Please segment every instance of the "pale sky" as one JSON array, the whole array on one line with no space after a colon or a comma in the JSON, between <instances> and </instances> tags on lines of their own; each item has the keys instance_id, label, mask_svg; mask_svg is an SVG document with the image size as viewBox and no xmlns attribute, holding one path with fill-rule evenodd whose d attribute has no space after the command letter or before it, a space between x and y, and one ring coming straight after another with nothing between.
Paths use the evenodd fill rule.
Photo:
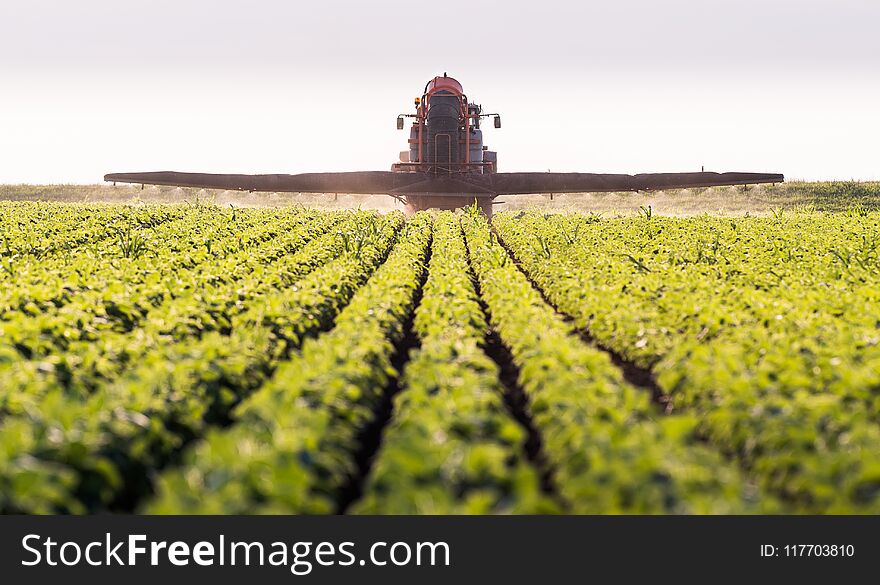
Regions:
<instances>
[{"instance_id":1,"label":"pale sky","mask_svg":"<svg viewBox=\"0 0 880 585\"><path fill-rule=\"evenodd\" d=\"M0 182L97 183L106 172L161 170L216 172L282 172L387 170L406 146L407 133L395 130L396 114L409 112L428 79L445 71L461 81L469 98L502 115L503 129L487 128L484 142L499 152L500 171L662 172L699 170L781 172L791 179L880 179L880 0L673 0L404 2L393 0L316 2L208 0L2 0L0 7Z\"/></svg>"}]
</instances>

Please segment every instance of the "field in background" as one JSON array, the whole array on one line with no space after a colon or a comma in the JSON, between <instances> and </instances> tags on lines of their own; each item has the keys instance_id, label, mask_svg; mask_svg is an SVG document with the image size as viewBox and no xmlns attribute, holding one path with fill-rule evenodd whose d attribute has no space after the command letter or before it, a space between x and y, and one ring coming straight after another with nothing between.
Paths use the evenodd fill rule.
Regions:
<instances>
[{"instance_id":1,"label":"field in background","mask_svg":"<svg viewBox=\"0 0 880 585\"><path fill-rule=\"evenodd\" d=\"M691 215L703 213L730 215L768 215L774 210L811 206L820 211L844 211L855 205L874 210L880 208L880 182L788 182L783 184L689 189L635 193L621 193L507 196L498 197L496 211L530 209L554 211L575 211L627 215L639 213L640 208L649 206L659 215ZM0 200L124 203L136 202L161 203L208 201L222 206L253 207L299 204L324 209L376 209L383 212L404 207L389 196L379 195L368 196L321 194L256 193L169 187L118 185L0 185Z\"/></svg>"}]
</instances>

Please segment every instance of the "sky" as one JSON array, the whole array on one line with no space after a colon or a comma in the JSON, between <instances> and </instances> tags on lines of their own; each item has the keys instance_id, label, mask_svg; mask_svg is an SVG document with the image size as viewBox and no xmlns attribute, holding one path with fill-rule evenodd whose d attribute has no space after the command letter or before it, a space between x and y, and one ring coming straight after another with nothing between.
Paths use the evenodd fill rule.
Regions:
<instances>
[{"instance_id":1,"label":"sky","mask_svg":"<svg viewBox=\"0 0 880 585\"><path fill-rule=\"evenodd\" d=\"M502 129L486 128L484 142L497 151L500 171L665 172L696 170L782 172L789 179L880 180L880 0L674 0L402 2L397 0L296 2L277 0L78 0L2 0L0 10L0 183L98 183L107 172L162 170L259 173L362 170L388 170L406 144L407 133L395 130L396 115L409 112L428 79L445 72L461 81L470 99L502 115Z\"/></svg>"}]
</instances>

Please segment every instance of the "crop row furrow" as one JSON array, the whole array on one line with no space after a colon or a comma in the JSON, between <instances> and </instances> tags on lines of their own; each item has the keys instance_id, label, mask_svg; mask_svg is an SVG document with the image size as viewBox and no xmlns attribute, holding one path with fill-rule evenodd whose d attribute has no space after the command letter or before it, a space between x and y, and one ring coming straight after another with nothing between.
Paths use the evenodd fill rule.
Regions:
<instances>
[{"instance_id":1,"label":"crop row furrow","mask_svg":"<svg viewBox=\"0 0 880 585\"><path fill-rule=\"evenodd\" d=\"M122 207L73 205L49 203L24 203L0 202L0 223L3 227L0 237L0 260L8 269L10 260L25 257L29 260L44 261L53 256L70 252L81 246L115 237L125 228L133 227L139 229L152 228L183 217L187 210L182 206L128 206ZM10 273L7 269L0 274L0 278L8 277Z\"/></svg>"},{"instance_id":2,"label":"crop row furrow","mask_svg":"<svg viewBox=\"0 0 880 585\"><path fill-rule=\"evenodd\" d=\"M397 236L402 220L400 214L391 214L370 222L375 228L361 245L308 275L295 285L264 296L234 318L230 335L213 332L193 340L161 346L143 356L138 366L112 384L99 387L87 400L70 400L63 391L52 392L42 398L40 407L6 420L0 431L0 510L20 512L130 510L152 489L152 475L174 460L185 446L213 426L228 424L233 407L269 379L276 367L300 347L303 341L330 327L338 313L386 257Z\"/></svg>"},{"instance_id":3,"label":"crop row furrow","mask_svg":"<svg viewBox=\"0 0 880 585\"><path fill-rule=\"evenodd\" d=\"M63 350L50 353L52 346L39 359L25 360L11 356L8 360L0 362L0 414L10 414L39 409L42 397L56 390L63 390L71 399L76 396L87 397L99 386L111 382L130 368L136 366L145 355L162 347L215 331L229 335L234 316L246 311L254 300L276 289L270 284L275 281L279 272L293 281L301 278L339 253L335 235L319 236L330 226L319 222L285 235L275 253L259 252L246 259L226 259L206 271L203 278L190 280L177 291L174 298L152 309L147 318L133 331L91 331L80 321L60 329L42 328L42 332L65 337ZM335 251L332 255L315 253L317 245L323 250ZM282 256L284 251L297 249L301 252ZM353 218L346 226L357 225Z\"/></svg>"},{"instance_id":4,"label":"crop row furrow","mask_svg":"<svg viewBox=\"0 0 880 585\"><path fill-rule=\"evenodd\" d=\"M468 268L467 254L458 218L448 211L436 217L428 278L415 318L415 328L421 344L405 367L402 389L395 400L394 415L366 485L363 498L351 510L358 513L466 513L537 512L557 509L541 492L539 473L522 456L526 433L506 411L497 367L481 348L487 326Z\"/></svg>"},{"instance_id":5,"label":"crop row furrow","mask_svg":"<svg viewBox=\"0 0 880 585\"><path fill-rule=\"evenodd\" d=\"M136 258L147 256L156 247L172 247L177 250L186 250L188 246L200 247L205 240L197 241L191 237L227 230L258 225L255 221L260 214L249 214L234 222L220 210L203 208L197 211L178 205L170 212L157 207L152 212L156 214L156 220L151 220L147 209L121 214L82 228L84 232L77 245L66 246L54 253L33 247L28 253L5 254L3 278L18 283L39 277L41 268L48 267L61 279L74 280L89 267L89 261L106 258ZM185 235L186 239L170 238L171 235ZM39 238L39 234L33 233L23 238ZM84 281L79 283L86 291L89 283Z\"/></svg>"},{"instance_id":6,"label":"crop row furrow","mask_svg":"<svg viewBox=\"0 0 880 585\"><path fill-rule=\"evenodd\" d=\"M641 222L605 222L584 224L582 219L500 215L494 222L523 266L554 304L612 349L654 369L660 389L698 421L697 433L726 455L734 458L763 488L797 510L816 512L868 512L880 509L880 475L872 453L880 452L880 402L876 389L880 387L880 269L870 269L877 256L864 234L877 229L877 217L841 217L833 222L804 213L785 220L753 218L714 221L715 237L709 247L699 244L709 220L658 218ZM634 254L615 256L608 251L607 239L625 241ZM838 258L858 258L847 268ZM649 260L643 250L661 250Z\"/></svg>"},{"instance_id":7,"label":"crop row furrow","mask_svg":"<svg viewBox=\"0 0 880 585\"><path fill-rule=\"evenodd\" d=\"M252 270L252 259L263 259L260 251L254 252L254 247L264 246L279 234L283 234L281 249L286 250L289 244L298 245L299 241L285 237L292 233L296 237L301 231L313 237L330 228L327 224L316 230L306 222L307 218L297 216L270 222L238 234L231 233L219 242L241 240L247 236L234 253L221 255L207 253L195 255L166 253L135 265L108 259L89 269L96 282L106 277L107 287L91 287L87 290L78 290L69 286L55 304L40 307L30 302L20 309L6 312L0 322L0 352L11 358L9 352L14 349L26 359L37 359L58 351L64 351L70 343L77 341L94 341L105 332L127 332L142 324L154 308L190 290L244 277Z\"/></svg>"},{"instance_id":8,"label":"crop row furrow","mask_svg":"<svg viewBox=\"0 0 880 585\"><path fill-rule=\"evenodd\" d=\"M0 320L0 327L3 331L2 342L17 349L28 360L63 348L66 342L76 340L79 334L96 338L102 330L129 330L137 326L152 308L171 298L182 288L197 286L200 278L216 278L217 268L227 260L233 260L223 268L237 267L236 257L245 259L253 252L251 246L258 246L292 227L288 220L272 221L269 229L247 230L243 233L253 236L233 254L192 253L177 253L164 249L153 257L131 262L112 256L94 258L92 262L80 265L84 278L91 279L88 288L68 283L55 293L50 302L37 303L32 300L33 288L26 282L18 283L8 291L6 309ZM241 239L241 235L229 233L219 243L231 242ZM303 217L292 221L302 223ZM51 335L61 331L64 335Z\"/></svg>"},{"instance_id":9,"label":"crop row furrow","mask_svg":"<svg viewBox=\"0 0 880 585\"><path fill-rule=\"evenodd\" d=\"M80 297L102 293L106 295L119 294L127 287L139 283L151 284L162 280L162 275L168 275L167 281L174 282L176 274L171 268L184 272L205 261L226 257L276 235L286 218L304 223L306 214L298 211L287 218L261 213L249 213L232 220L222 212L201 210L190 212L177 219L146 230L132 228L116 238L73 250L66 254L23 262L14 256L5 263L12 285L0 289L0 320L12 319L18 316L30 317L53 312L75 300L84 305Z\"/></svg>"},{"instance_id":10,"label":"crop row furrow","mask_svg":"<svg viewBox=\"0 0 880 585\"><path fill-rule=\"evenodd\" d=\"M643 366L629 359L622 353L601 343L595 339L588 329L581 327L576 327L576 332L585 343L608 354L612 362L620 371L624 379L632 385L643 389L649 392L654 402L667 414L672 412L673 405L669 397L659 386L651 369ZM506 243L504 236L491 226L492 231L496 236L498 242L504 249L520 270L525 274L529 281L545 302L556 309L561 317L567 321L574 323L573 317L569 314L559 311L554 301L537 282L532 279L531 272L523 266L517 253Z\"/></svg>"},{"instance_id":11,"label":"crop row furrow","mask_svg":"<svg viewBox=\"0 0 880 585\"><path fill-rule=\"evenodd\" d=\"M357 457L364 432L377 417L391 380L398 376L391 361L404 334L404 326L412 312L423 277L431 236L431 217L419 213L408 222L388 259L338 316L333 330L303 344L300 354L277 370L271 381L241 405L235 412L235 425L208 434L207 438L187 453L181 468L162 475L157 498L146 507L146 512L245 513L285 512L330 513L339 510L343 490L360 471Z\"/></svg>"},{"instance_id":12,"label":"crop row furrow","mask_svg":"<svg viewBox=\"0 0 880 585\"><path fill-rule=\"evenodd\" d=\"M523 446L526 458L539 474L541 490L556 503L562 512L571 508L561 495L555 475L555 470L551 461L547 454L543 437L540 430L536 425L531 410L530 399L520 383L520 371L508 347L504 345L496 329L490 326L485 339L485 352L499 369L499 380L503 390L503 400L510 414L520 425L525 430L526 436Z\"/></svg>"},{"instance_id":13,"label":"crop row furrow","mask_svg":"<svg viewBox=\"0 0 880 585\"><path fill-rule=\"evenodd\" d=\"M654 419L654 409L646 393L628 384L606 353L584 344L572 327L549 307L492 234L484 217L471 211L462 221L473 266L479 280L481 294L504 344L508 346L520 371L520 383L529 396L534 423L541 432L562 495L575 512L599 513L620 512L658 513L737 512L751 509L749 484L736 468L726 464L717 454L705 448L694 434L696 420L681 415Z\"/></svg>"}]
</instances>

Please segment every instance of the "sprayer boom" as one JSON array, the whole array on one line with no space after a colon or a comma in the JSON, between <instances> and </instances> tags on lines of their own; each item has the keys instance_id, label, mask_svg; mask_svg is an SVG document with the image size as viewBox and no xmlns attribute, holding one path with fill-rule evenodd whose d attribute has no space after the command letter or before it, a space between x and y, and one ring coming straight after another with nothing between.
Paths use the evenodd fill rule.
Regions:
<instances>
[{"instance_id":1,"label":"sprayer boom","mask_svg":"<svg viewBox=\"0 0 880 585\"><path fill-rule=\"evenodd\" d=\"M497 153L484 146L481 119L492 117L495 129L501 127L499 114L484 114L481 106L468 100L460 83L445 74L429 81L421 97L415 98L415 112L397 116L397 128L404 129L404 119L411 119L408 146L390 171L287 174L211 174L166 171L154 172L114 173L105 175L104 181L247 191L307 193L386 194L404 201L411 212L428 207L455 208L477 200L485 210L491 211L492 199L499 195L633 191L784 182L784 175L772 173L714 172L626 174L498 172Z\"/></svg>"}]
</instances>

